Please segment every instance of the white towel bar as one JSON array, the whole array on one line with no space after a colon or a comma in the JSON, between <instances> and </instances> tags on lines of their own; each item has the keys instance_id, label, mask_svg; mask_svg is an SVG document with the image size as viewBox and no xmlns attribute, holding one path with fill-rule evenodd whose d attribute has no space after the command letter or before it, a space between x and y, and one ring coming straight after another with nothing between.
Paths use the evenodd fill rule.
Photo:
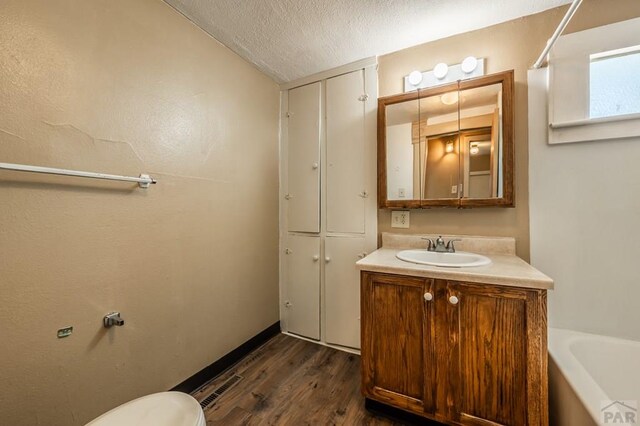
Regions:
<instances>
[{"instance_id":1,"label":"white towel bar","mask_svg":"<svg viewBox=\"0 0 640 426\"><path fill-rule=\"evenodd\" d=\"M36 166L7 163L0 163L0 169L6 170L58 175L79 177L96 179L120 181L134 182L138 183L140 188L148 188L150 184L156 184L156 180L145 174L142 174L138 177L134 177L117 175L91 172L70 170L64 169Z\"/></svg>"}]
</instances>

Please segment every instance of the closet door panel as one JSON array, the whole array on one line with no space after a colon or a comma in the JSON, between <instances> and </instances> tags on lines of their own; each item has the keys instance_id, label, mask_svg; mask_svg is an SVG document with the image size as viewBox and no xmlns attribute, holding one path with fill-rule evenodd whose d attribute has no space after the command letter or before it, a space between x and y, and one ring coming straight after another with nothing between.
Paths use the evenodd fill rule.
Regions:
<instances>
[{"instance_id":1,"label":"closet door panel","mask_svg":"<svg viewBox=\"0 0 640 426\"><path fill-rule=\"evenodd\" d=\"M327 343L335 344L355 348L360 348L360 274L355 264L364 254L365 238L333 237L326 237L325 242L325 321L326 331L325 335Z\"/></svg>"},{"instance_id":2,"label":"closet door panel","mask_svg":"<svg viewBox=\"0 0 640 426\"><path fill-rule=\"evenodd\" d=\"M288 97L288 183L285 198L288 214L288 230L296 232L320 232L320 136L321 110L321 82L312 84L289 90Z\"/></svg>"},{"instance_id":3,"label":"closet door panel","mask_svg":"<svg viewBox=\"0 0 640 426\"><path fill-rule=\"evenodd\" d=\"M307 236L289 235L284 253L286 265L286 291L285 302L287 331L313 339L320 339L320 237L314 236Z\"/></svg>"},{"instance_id":4,"label":"closet door panel","mask_svg":"<svg viewBox=\"0 0 640 426\"><path fill-rule=\"evenodd\" d=\"M364 72L361 70L326 80L326 98L327 108L326 121L327 187L326 191L327 207L327 232L358 233L365 233L365 199L366 195L365 178L365 104L361 98L364 94Z\"/></svg>"}]
</instances>

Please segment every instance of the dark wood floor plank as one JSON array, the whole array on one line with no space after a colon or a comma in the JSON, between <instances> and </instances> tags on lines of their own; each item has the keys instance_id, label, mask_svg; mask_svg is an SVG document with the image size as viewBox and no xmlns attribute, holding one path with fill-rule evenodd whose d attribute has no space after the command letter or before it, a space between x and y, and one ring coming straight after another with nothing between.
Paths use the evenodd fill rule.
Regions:
<instances>
[{"instance_id":1,"label":"dark wood floor plank","mask_svg":"<svg viewBox=\"0 0 640 426\"><path fill-rule=\"evenodd\" d=\"M227 371L192 394L200 402L236 374L244 378L227 391L205 410L207 425L367 425L378 426L397 425L393 421L370 413L364 409L364 399L360 393L360 360L359 356L284 335L278 335L251 353Z\"/></svg>"}]
</instances>

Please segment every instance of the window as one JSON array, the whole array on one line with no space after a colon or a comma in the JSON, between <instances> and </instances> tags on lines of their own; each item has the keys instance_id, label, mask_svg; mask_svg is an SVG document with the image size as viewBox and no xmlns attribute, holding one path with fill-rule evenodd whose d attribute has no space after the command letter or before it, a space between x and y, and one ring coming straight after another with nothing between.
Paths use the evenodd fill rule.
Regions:
<instances>
[{"instance_id":1,"label":"window","mask_svg":"<svg viewBox=\"0 0 640 426\"><path fill-rule=\"evenodd\" d=\"M640 30L640 18L632 19L561 36L557 41L550 53L548 76L549 125L548 144L554 144L636 138L640 138Z\"/></svg>"},{"instance_id":2,"label":"window","mask_svg":"<svg viewBox=\"0 0 640 426\"><path fill-rule=\"evenodd\" d=\"M603 53L590 55L590 100L590 118L608 117L627 114L640 113L640 46L635 46L630 48L620 49Z\"/></svg>"}]
</instances>

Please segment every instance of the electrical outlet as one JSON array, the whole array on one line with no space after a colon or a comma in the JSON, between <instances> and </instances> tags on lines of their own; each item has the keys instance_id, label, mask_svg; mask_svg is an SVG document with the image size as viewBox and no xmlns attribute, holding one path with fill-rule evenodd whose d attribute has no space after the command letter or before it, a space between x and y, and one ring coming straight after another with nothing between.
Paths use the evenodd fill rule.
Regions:
<instances>
[{"instance_id":1,"label":"electrical outlet","mask_svg":"<svg viewBox=\"0 0 640 426\"><path fill-rule=\"evenodd\" d=\"M391 228L410 228L410 212L406 210L404 211L392 211L391 216Z\"/></svg>"},{"instance_id":2,"label":"electrical outlet","mask_svg":"<svg viewBox=\"0 0 640 426\"><path fill-rule=\"evenodd\" d=\"M458 185L453 185L451 188L451 193L453 194L457 194L458 192Z\"/></svg>"},{"instance_id":3,"label":"electrical outlet","mask_svg":"<svg viewBox=\"0 0 640 426\"><path fill-rule=\"evenodd\" d=\"M399 188L398 191L398 197L401 198L405 198L405 188Z\"/></svg>"}]
</instances>

